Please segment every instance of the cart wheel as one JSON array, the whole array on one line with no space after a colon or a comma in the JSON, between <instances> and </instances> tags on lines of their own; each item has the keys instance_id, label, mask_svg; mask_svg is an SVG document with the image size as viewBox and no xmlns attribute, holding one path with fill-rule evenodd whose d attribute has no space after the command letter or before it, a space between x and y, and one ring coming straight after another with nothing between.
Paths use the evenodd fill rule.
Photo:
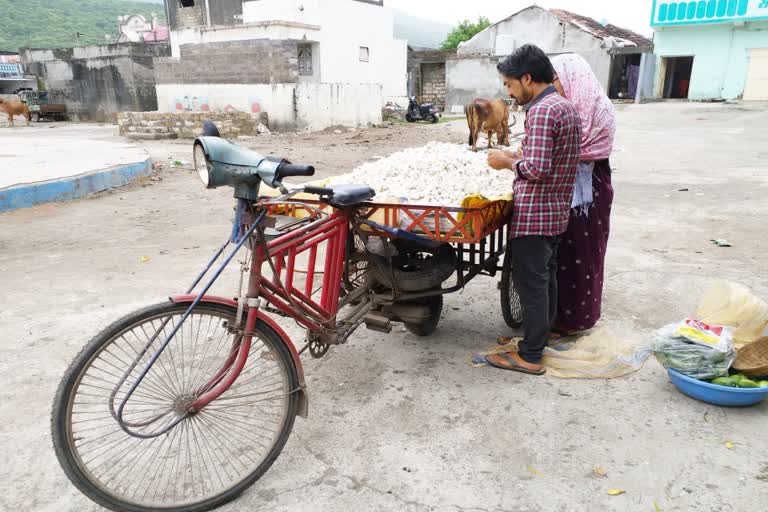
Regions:
<instances>
[{"instance_id":1,"label":"cart wheel","mask_svg":"<svg viewBox=\"0 0 768 512\"><path fill-rule=\"evenodd\" d=\"M418 302L429 306L431 316L422 323L403 323L408 331L418 336L423 337L429 336L436 331L441 316L443 305L443 295L428 298Z\"/></svg>"},{"instance_id":2,"label":"cart wheel","mask_svg":"<svg viewBox=\"0 0 768 512\"><path fill-rule=\"evenodd\" d=\"M407 114L406 114L405 118L407 122L411 123L415 122L415 118L409 113Z\"/></svg>"},{"instance_id":3,"label":"cart wheel","mask_svg":"<svg viewBox=\"0 0 768 512\"><path fill-rule=\"evenodd\" d=\"M438 116L434 115L431 117L431 121L434 125L435 124L439 122L439 120Z\"/></svg>"},{"instance_id":4,"label":"cart wheel","mask_svg":"<svg viewBox=\"0 0 768 512\"><path fill-rule=\"evenodd\" d=\"M366 240L356 233L353 237L348 237L347 242L347 253L341 292L342 297L348 293L362 286L366 286L372 278L372 262L366 250Z\"/></svg>"},{"instance_id":5,"label":"cart wheel","mask_svg":"<svg viewBox=\"0 0 768 512\"><path fill-rule=\"evenodd\" d=\"M512 328L519 328L523 322L523 315L521 301L519 296L515 289L512 271L512 260L509 247L507 249L503 266L501 286L500 285L502 314L507 325Z\"/></svg>"}]
</instances>

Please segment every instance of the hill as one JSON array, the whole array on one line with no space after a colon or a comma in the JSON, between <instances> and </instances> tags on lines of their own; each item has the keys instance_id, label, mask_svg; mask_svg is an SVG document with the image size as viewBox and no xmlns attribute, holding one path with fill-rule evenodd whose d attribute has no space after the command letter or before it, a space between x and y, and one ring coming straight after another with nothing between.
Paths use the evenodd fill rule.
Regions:
<instances>
[{"instance_id":1,"label":"hill","mask_svg":"<svg viewBox=\"0 0 768 512\"><path fill-rule=\"evenodd\" d=\"M107 43L105 35L110 34L116 41L118 33L117 18L122 15L139 14L149 17L153 11L157 13L161 20L165 20L165 12L162 2L115 0L0 0L0 50L16 51L24 47L44 48L67 47ZM74 37L76 33L80 33L79 38Z\"/></svg>"},{"instance_id":2,"label":"hill","mask_svg":"<svg viewBox=\"0 0 768 512\"><path fill-rule=\"evenodd\" d=\"M401 10L395 9L395 37L407 40L410 46L433 48L439 48L452 28L450 25L412 16Z\"/></svg>"}]
</instances>

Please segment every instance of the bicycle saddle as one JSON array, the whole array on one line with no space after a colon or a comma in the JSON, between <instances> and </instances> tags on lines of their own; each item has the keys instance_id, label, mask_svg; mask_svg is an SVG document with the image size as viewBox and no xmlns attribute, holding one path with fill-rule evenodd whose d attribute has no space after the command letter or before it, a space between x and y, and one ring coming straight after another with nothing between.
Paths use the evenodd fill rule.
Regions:
<instances>
[{"instance_id":1,"label":"bicycle saddle","mask_svg":"<svg viewBox=\"0 0 768 512\"><path fill-rule=\"evenodd\" d=\"M331 205L340 206L352 206L372 199L377 194L374 190L367 186L350 184L352 185L336 185L328 188L333 191L333 193L329 201Z\"/></svg>"}]
</instances>

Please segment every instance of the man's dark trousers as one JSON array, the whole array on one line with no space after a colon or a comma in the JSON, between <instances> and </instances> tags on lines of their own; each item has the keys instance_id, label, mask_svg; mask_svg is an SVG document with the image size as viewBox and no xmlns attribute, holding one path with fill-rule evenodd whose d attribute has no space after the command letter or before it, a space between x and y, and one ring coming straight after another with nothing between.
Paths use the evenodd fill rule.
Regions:
<instances>
[{"instance_id":1,"label":"man's dark trousers","mask_svg":"<svg viewBox=\"0 0 768 512\"><path fill-rule=\"evenodd\" d=\"M550 330L555 320L558 302L557 275L557 255L560 237L547 236L523 236L510 240L513 270L513 277L515 289L520 296L524 322L524 339L519 345L519 354L526 362L540 364L548 341Z\"/></svg>"}]
</instances>

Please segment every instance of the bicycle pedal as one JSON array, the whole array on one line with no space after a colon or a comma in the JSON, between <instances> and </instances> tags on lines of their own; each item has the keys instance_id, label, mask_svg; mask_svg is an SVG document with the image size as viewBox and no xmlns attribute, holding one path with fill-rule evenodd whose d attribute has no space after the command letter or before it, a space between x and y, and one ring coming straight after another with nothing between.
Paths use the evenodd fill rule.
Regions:
<instances>
[{"instance_id":1,"label":"bicycle pedal","mask_svg":"<svg viewBox=\"0 0 768 512\"><path fill-rule=\"evenodd\" d=\"M369 330L387 334L391 333L393 327L390 319L384 316L373 314L368 314L364 319L366 327Z\"/></svg>"}]
</instances>

